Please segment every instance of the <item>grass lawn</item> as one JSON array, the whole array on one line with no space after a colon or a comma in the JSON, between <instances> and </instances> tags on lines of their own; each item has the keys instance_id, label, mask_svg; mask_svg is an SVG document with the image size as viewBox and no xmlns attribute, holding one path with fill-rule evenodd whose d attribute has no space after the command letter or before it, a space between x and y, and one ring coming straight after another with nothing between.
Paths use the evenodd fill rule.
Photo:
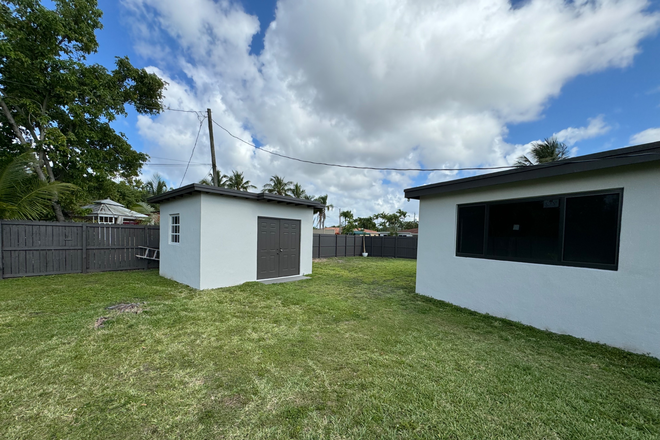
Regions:
<instances>
[{"instance_id":1,"label":"grass lawn","mask_svg":"<svg viewBox=\"0 0 660 440\"><path fill-rule=\"evenodd\" d=\"M156 270L0 280L0 438L76 439L189 438L303 438L556 439L635 439L660 437L660 361L569 337L556 335L459 308L415 294L415 262L406 260L349 258L315 263L313 280L269 286L251 282L234 288L197 291L159 277ZM127 302L146 302L143 313L118 313L105 307ZM100 316L110 317L100 329L93 326Z\"/></svg>"}]
</instances>

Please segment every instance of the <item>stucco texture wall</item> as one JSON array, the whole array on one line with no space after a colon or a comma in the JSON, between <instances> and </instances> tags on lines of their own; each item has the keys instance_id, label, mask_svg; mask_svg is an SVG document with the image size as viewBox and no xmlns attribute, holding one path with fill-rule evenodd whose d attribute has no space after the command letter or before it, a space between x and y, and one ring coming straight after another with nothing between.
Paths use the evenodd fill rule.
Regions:
<instances>
[{"instance_id":1,"label":"stucco texture wall","mask_svg":"<svg viewBox=\"0 0 660 440\"><path fill-rule=\"evenodd\" d=\"M201 288L200 277L200 245L201 223L201 205L202 199L200 193L191 196L169 201L160 205L160 256L159 271L160 275L188 285L197 289ZM180 243L170 243L170 214L180 214Z\"/></svg>"},{"instance_id":2,"label":"stucco texture wall","mask_svg":"<svg viewBox=\"0 0 660 440\"><path fill-rule=\"evenodd\" d=\"M258 217L270 217L301 220L300 275L312 273L313 208L304 207L221 196L209 194L196 194L179 199L171 200L161 204L160 265L160 275L199 289L205 289L231 286L257 280L257 257ZM181 228L181 241L177 244L170 243L170 214L180 214Z\"/></svg>"},{"instance_id":3,"label":"stucco texture wall","mask_svg":"<svg viewBox=\"0 0 660 440\"><path fill-rule=\"evenodd\" d=\"M442 195L423 197L420 204L420 235L417 265L417 292L483 313L487 313L555 332L567 334L660 358L660 165L656 163L624 167ZM457 204L610 189L624 187L618 271L613 271L461 257L456 256Z\"/></svg>"},{"instance_id":4,"label":"stucco texture wall","mask_svg":"<svg viewBox=\"0 0 660 440\"><path fill-rule=\"evenodd\" d=\"M202 194L202 232L200 269L201 277L200 288L205 289L236 285L257 279L257 257L258 217L270 217L292 219L301 221L300 275L312 273L313 208L266 202L259 202L243 199Z\"/></svg>"}]
</instances>

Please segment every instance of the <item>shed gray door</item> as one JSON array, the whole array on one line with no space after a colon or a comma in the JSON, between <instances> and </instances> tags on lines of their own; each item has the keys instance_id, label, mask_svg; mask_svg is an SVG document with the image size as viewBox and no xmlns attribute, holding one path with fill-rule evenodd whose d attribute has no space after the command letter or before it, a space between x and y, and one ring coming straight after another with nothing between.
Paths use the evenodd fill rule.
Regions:
<instances>
[{"instance_id":1,"label":"shed gray door","mask_svg":"<svg viewBox=\"0 0 660 440\"><path fill-rule=\"evenodd\" d=\"M300 220L295 220L258 217L258 248L257 279L262 279L298 275L300 266Z\"/></svg>"}]
</instances>

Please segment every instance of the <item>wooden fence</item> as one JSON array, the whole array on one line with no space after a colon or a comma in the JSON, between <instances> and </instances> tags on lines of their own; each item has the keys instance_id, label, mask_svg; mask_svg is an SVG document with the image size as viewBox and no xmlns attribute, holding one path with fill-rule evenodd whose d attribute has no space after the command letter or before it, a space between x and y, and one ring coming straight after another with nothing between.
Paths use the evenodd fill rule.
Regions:
<instances>
[{"instance_id":1,"label":"wooden fence","mask_svg":"<svg viewBox=\"0 0 660 440\"><path fill-rule=\"evenodd\" d=\"M397 237L385 236L364 236L366 252L372 257L408 258L413 259L417 259L417 249L418 239L416 236L412 237L396 236ZM313 258L320 258L356 256L361 255L363 251L362 236L350 235L340 235L314 234L313 239Z\"/></svg>"},{"instance_id":2,"label":"wooden fence","mask_svg":"<svg viewBox=\"0 0 660 440\"><path fill-rule=\"evenodd\" d=\"M19 221L0 221L0 278L4 278L71 273L80 273L153 268L159 267L157 261L136 258L140 246L159 247L159 226L121 225L104 225L84 223L66 223Z\"/></svg>"}]
</instances>

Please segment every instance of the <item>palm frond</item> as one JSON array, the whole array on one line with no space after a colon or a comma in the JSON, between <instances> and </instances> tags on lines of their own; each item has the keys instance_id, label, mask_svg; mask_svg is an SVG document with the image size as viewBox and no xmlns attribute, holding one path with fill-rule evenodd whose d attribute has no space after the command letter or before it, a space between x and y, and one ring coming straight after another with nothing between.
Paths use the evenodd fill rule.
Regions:
<instances>
[{"instance_id":1,"label":"palm frond","mask_svg":"<svg viewBox=\"0 0 660 440\"><path fill-rule=\"evenodd\" d=\"M34 220L42 218L51 212L53 199L58 196L68 194L76 190L76 186L68 183L56 182L49 183L40 181L32 170L36 160L31 153L26 153L11 161L4 169L0 170L0 217L7 219L27 219Z\"/></svg>"}]
</instances>

